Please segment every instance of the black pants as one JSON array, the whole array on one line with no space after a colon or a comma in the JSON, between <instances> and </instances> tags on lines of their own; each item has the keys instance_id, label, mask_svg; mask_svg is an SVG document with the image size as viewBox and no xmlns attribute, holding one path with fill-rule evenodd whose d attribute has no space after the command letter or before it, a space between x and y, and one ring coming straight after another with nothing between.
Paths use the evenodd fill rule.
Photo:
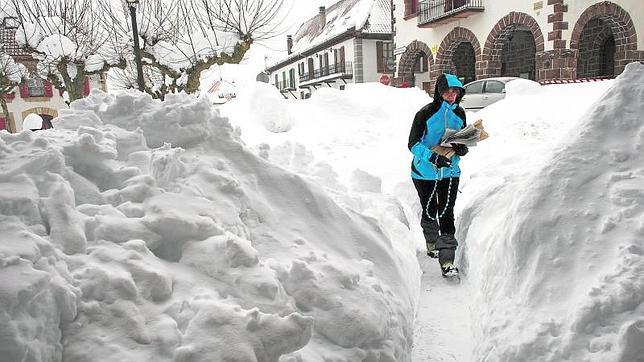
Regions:
<instances>
[{"instance_id":1,"label":"black pants","mask_svg":"<svg viewBox=\"0 0 644 362\"><path fill-rule=\"evenodd\" d=\"M451 186L450 179L443 179L438 181L412 179L418 194L422 208L421 225L428 249L432 243L440 253L439 261L441 265L445 262L453 262L454 258L454 251L457 245L457 241L454 237L455 232L454 217L454 207L458 192L459 178L451 178ZM433 196L432 195L436 182L436 190Z\"/></svg>"},{"instance_id":2,"label":"black pants","mask_svg":"<svg viewBox=\"0 0 644 362\"><path fill-rule=\"evenodd\" d=\"M436 181L430 180L424 180L412 179L418 194L423 211L421 219L421 225L431 223L431 219L427 216L428 212L432 218L437 219L442 212L447 207L442 217L438 219L440 234L455 234L454 217L454 207L458 192L459 178L451 178L451 187L449 186L450 179L445 179L439 180L432 200L428 199L431 195ZM447 198L449 188L449 201ZM427 205L429 200L429 206Z\"/></svg>"}]
</instances>

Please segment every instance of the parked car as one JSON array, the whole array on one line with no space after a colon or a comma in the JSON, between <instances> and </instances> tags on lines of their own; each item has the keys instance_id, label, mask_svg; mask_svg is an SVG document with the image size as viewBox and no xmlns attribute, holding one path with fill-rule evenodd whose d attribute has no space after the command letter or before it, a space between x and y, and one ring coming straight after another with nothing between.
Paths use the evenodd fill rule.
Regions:
<instances>
[{"instance_id":1,"label":"parked car","mask_svg":"<svg viewBox=\"0 0 644 362\"><path fill-rule=\"evenodd\" d=\"M469 83L464 86L466 91L464 98L461 101L461 106L467 110L476 110L481 109L504 98L505 98L505 85L509 82L516 79L522 79L515 77L496 77L494 78L488 78L475 81Z\"/></svg>"}]
</instances>

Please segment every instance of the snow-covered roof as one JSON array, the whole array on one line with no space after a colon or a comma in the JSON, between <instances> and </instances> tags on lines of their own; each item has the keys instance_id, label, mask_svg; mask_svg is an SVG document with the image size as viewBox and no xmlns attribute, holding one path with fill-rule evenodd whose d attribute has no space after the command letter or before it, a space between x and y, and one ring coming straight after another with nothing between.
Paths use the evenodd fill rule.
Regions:
<instances>
[{"instance_id":1,"label":"snow-covered roof","mask_svg":"<svg viewBox=\"0 0 644 362\"><path fill-rule=\"evenodd\" d=\"M341 0L326 9L324 19L322 19L323 15L320 13L303 23L294 36L293 52L300 52L312 47L343 33L349 29L354 28L359 31L370 33L389 33L391 28L390 3L388 0Z\"/></svg>"},{"instance_id":2,"label":"snow-covered roof","mask_svg":"<svg viewBox=\"0 0 644 362\"><path fill-rule=\"evenodd\" d=\"M348 31L352 30L363 33L372 34L391 34L391 4L389 0L341 0L325 9L324 16L320 13L304 22L293 36L292 54L285 58L279 60L276 64L282 63L322 44L344 34Z\"/></svg>"}]
</instances>

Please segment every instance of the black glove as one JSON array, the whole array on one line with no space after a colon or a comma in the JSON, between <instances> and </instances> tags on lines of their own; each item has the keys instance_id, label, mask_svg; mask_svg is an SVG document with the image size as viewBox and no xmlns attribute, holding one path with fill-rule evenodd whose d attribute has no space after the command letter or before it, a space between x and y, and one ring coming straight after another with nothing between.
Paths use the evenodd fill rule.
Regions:
<instances>
[{"instance_id":1,"label":"black glove","mask_svg":"<svg viewBox=\"0 0 644 362\"><path fill-rule=\"evenodd\" d=\"M468 153L469 149L468 149L467 145L456 143L451 143L452 148L457 156L464 156Z\"/></svg>"},{"instance_id":2,"label":"black glove","mask_svg":"<svg viewBox=\"0 0 644 362\"><path fill-rule=\"evenodd\" d=\"M431 157L430 155L429 161L437 167L439 168L452 166L451 165L451 160L448 158L442 155L435 153L433 153Z\"/></svg>"}]
</instances>

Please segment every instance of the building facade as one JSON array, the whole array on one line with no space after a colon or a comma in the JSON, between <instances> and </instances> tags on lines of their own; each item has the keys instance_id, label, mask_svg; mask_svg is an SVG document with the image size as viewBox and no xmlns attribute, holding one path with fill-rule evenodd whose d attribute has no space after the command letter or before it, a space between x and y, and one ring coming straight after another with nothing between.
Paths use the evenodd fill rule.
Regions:
<instances>
[{"instance_id":1,"label":"building facade","mask_svg":"<svg viewBox=\"0 0 644 362\"><path fill-rule=\"evenodd\" d=\"M393 77L395 66L393 52L392 9L390 0L341 0L327 8L321 6L317 15L303 23L294 36L287 36L288 55L266 69L270 83L276 86L287 99L304 99L309 97L313 92L321 87L328 87L343 89L347 83L380 82L388 84Z\"/></svg>"},{"instance_id":2,"label":"building facade","mask_svg":"<svg viewBox=\"0 0 644 362\"><path fill-rule=\"evenodd\" d=\"M395 33L396 77L393 84L400 85L404 83L430 90L436 77L443 72L455 73L466 82L478 79L500 76L517 76L545 83L562 80L573 80L583 78L611 78L620 74L629 62L644 60L644 5L641 0L600 1L589 0L397 0L394 12L396 26Z\"/></svg>"},{"instance_id":3,"label":"building facade","mask_svg":"<svg viewBox=\"0 0 644 362\"><path fill-rule=\"evenodd\" d=\"M15 34L17 27L17 21L11 17L4 17L0 26L0 43L3 47L3 51L12 57L15 62L25 65L33 76L21 83L12 93L8 94L5 98L9 112L8 120L0 109L0 130L5 129L17 132L22 130L23 120L30 114L38 114L43 120L43 129L51 127L51 120L57 116L60 109L68 108L68 104L63 96L63 91L54 88L50 82L35 75L36 66L37 62L27 53L22 50L15 41ZM86 77L82 96L88 95L91 87L106 90L105 74L98 74Z\"/></svg>"}]
</instances>

